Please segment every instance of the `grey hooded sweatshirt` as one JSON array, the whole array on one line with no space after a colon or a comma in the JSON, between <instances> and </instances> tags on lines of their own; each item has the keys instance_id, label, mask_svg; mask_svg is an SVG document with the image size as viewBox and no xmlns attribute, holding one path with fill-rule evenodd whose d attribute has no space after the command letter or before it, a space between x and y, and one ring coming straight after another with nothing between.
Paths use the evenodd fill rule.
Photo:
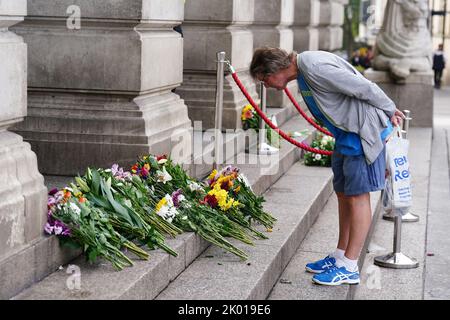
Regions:
<instances>
[{"instance_id":1,"label":"grey hooded sweatshirt","mask_svg":"<svg viewBox=\"0 0 450 320\"><path fill-rule=\"evenodd\" d=\"M336 55L325 51L305 51L297 55L297 66L304 77L311 90L318 107L327 119L337 127L345 131L355 133L360 136L362 147L367 163L372 164L383 149L384 145L380 137L381 132L387 127L387 123L394 114L396 109L394 102L374 83L368 80L349 63Z\"/></svg>"}]
</instances>

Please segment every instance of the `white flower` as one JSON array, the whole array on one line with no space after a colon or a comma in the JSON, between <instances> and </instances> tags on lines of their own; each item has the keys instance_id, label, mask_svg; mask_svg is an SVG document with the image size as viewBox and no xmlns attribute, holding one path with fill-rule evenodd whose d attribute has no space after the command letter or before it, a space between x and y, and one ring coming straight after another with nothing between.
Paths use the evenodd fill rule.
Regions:
<instances>
[{"instance_id":1,"label":"white flower","mask_svg":"<svg viewBox=\"0 0 450 320\"><path fill-rule=\"evenodd\" d=\"M174 205L173 200L171 195L167 194L165 196L167 202L166 206L171 207L175 206Z\"/></svg>"},{"instance_id":2,"label":"white flower","mask_svg":"<svg viewBox=\"0 0 450 320\"><path fill-rule=\"evenodd\" d=\"M320 160L321 158L321 154L316 154L314 158L317 160Z\"/></svg>"},{"instance_id":3,"label":"white flower","mask_svg":"<svg viewBox=\"0 0 450 320\"><path fill-rule=\"evenodd\" d=\"M70 203L70 209L78 215L80 215L81 211L81 210L75 203L71 202Z\"/></svg>"},{"instance_id":4,"label":"white flower","mask_svg":"<svg viewBox=\"0 0 450 320\"><path fill-rule=\"evenodd\" d=\"M174 207L164 206L157 212L157 214L170 223L172 222L176 215L180 214L179 213Z\"/></svg>"},{"instance_id":5,"label":"white flower","mask_svg":"<svg viewBox=\"0 0 450 320\"><path fill-rule=\"evenodd\" d=\"M157 176L158 182L163 182L165 184L167 182L172 180L172 176L167 172L165 167L164 166L162 171L158 170L157 172Z\"/></svg>"},{"instance_id":6,"label":"white flower","mask_svg":"<svg viewBox=\"0 0 450 320\"><path fill-rule=\"evenodd\" d=\"M164 164L169 160L167 159L160 159L158 162L158 164Z\"/></svg>"},{"instance_id":7,"label":"white flower","mask_svg":"<svg viewBox=\"0 0 450 320\"><path fill-rule=\"evenodd\" d=\"M198 183L194 182L189 182L188 186L191 191L202 191L203 189Z\"/></svg>"},{"instance_id":8,"label":"white flower","mask_svg":"<svg viewBox=\"0 0 450 320\"><path fill-rule=\"evenodd\" d=\"M130 200L131 199L124 199L124 203L127 207L132 208L132 204Z\"/></svg>"}]
</instances>

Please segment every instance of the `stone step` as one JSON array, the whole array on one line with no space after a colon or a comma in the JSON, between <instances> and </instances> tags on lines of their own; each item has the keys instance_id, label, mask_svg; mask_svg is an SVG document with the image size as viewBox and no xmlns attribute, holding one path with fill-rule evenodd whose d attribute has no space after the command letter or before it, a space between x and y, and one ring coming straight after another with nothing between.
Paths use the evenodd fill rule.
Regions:
<instances>
[{"instance_id":1,"label":"stone step","mask_svg":"<svg viewBox=\"0 0 450 320\"><path fill-rule=\"evenodd\" d=\"M305 271L305 265L307 263L321 259L331 252L336 248L338 237L338 207L337 198L334 193L328 201L312 227L298 249L291 261L283 272L267 299L272 300L344 300L350 298L352 286L346 285L333 287L317 285L313 283L311 279L313 275ZM371 193L371 199L373 218L373 222L367 238L370 239L380 211L380 192ZM363 249L358 263L361 271L369 240L367 240Z\"/></svg>"},{"instance_id":2,"label":"stone step","mask_svg":"<svg viewBox=\"0 0 450 320\"><path fill-rule=\"evenodd\" d=\"M69 290L66 281L72 276L66 273L67 268L56 271L40 282L33 285L18 295L14 299L144 299L153 299L173 280L203 252L209 247L209 243L192 233L186 233L174 239L168 239L167 243L180 254L176 259L159 250L150 251L151 258L147 261L134 260L135 266L119 272L115 271L108 263L101 262L95 265L87 264L82 255L70 263L79 267L81 278L81 290ZM248 178L255 192L263 193L300 158L301 152L295 147L283 141L279 154L268 156L247 155L242 152L232 160L251 158L255 160L256 164L251 164L232 163L239 166ZM286 130L302 130L305 126L304 121L298 117L289 121L282 127ZM251 247L245 247L244 250L252 256ZM276 236L276 232L269 235ZM270 204L267 209L271 211ZM264 163L265 167L260 164Z\"/></svg>"},{"instance_id":3,"label":"stone step","mask_svg":"<svg viewBox=\"0 0 450 320\"><path fill-rule=\"evenodd\" d=\"M270 239L256 241L253 247L244 246L236 243L237 246L249 253L249 260L244 262L216 247L210 247L168 286L156 299L162 300L243 299L266 299L281 274L286 267L332 192L331 178L332 174L330 168L307 167L298 161L284 176L271 186L265 195L266 200L265 209L273 214L278 220L272 232L268 234Z\"/></svg>"}]
</instances>

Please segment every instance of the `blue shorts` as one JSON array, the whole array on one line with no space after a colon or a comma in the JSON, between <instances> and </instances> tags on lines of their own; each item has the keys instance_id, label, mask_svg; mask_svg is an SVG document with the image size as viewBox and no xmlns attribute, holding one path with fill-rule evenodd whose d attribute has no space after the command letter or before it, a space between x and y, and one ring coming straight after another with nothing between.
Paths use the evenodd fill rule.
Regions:
<instances>
[{"instance_id":1,"label":"blue shorts","mask_svg":"<svg viewBox=\"0 0 450 320\"><path fill-rule=\"evenodd\" d=\"M358 195L370 192L378 191L384 189L385 183L385 171L386 167L385 152L385 147L376 160L370 165L367 164L364 155L354 156L349 156L340 154L335 151L332 156L332 168L334 176L333 181L334 191L343 193L348 196L354 195Z\"/></svg>"}]
</instances>

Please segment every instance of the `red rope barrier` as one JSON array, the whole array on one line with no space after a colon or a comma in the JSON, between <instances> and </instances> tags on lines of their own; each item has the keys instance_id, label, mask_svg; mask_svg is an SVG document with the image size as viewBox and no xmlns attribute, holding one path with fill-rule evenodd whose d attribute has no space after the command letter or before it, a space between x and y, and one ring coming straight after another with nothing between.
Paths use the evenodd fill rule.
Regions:
<instances>
[{"instance_id":1,"label":"red rope barrier","mask_svg":"<svg viewBox=\"0 0 450 320\"><path fill-rule=\"evenodd\" d=\"M301 108L295 99L292 95L288 88L285 88L284 91L294 105L298 112L302 115L305 120L318 130L323 133L329 136L333 137L332 133L325 129L320 126L310 118L308 116Z\"/></svg>"},{"instance_id":2,"label":"red rope barrier","mask_svg":"<svg viewBox=\"0 0 450 320\"><path fill-rule=\"evenodd\" d=\"M292 138L272 123L269 118L265 115L252 98L247 91L243 85L238 77L236 72L232 72L232 76L234 80L244 95L262 119L276 132L287 141L294 145L303 149L310 152L325 155L331 156L333 152L329 151L316 149L311 147Z\"/></svg>"}]
</instances>

